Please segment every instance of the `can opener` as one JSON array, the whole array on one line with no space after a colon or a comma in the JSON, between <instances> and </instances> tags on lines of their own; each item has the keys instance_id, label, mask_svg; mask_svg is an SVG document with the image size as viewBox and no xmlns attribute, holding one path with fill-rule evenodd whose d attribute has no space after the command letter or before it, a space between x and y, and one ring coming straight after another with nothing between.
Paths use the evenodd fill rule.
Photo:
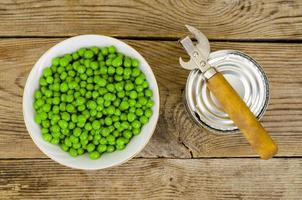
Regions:
<instances>
[{"instance_id":1,"label":"can opener","mask_svg":"<svg viewBox=\"0 0 302 200\"><path fill-rule=\"evenodd\" d=\"M195 45L188 35L180 41L181 44L190 57L189 62L184 62L180 56L179 60L180 64L183 68L190 70L199 69L202 73L205 79L208 88L220 103L225 111L244 135L252 147L262 159L268 159L274 156L278 150L277 144L273 140L242 99L227 81L222 74L217 71L214 67L209 65L207 61L210 51L210 45L206 36L201 32L192 26L186 25L186 28L190 31L197 41Z\"/></svg>"}]
</instances>

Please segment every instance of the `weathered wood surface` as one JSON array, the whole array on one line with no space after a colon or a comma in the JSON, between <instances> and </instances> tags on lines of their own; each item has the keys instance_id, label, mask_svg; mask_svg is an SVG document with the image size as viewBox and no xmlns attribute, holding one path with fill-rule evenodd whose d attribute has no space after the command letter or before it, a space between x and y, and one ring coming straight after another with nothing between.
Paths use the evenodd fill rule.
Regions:
<instances>
[{"instance_id":1,"label":"weathered wood surface","mask_svg":"<svg viewBox=\"0 0 302 200\"><path fill-rule=\"evenodd\" d=\"M183 24L189 24L201 29L210 39L259 40L268 39L302 40L302 2L298 0L291 1L269 0L244 0L240 1L234 0L212 0L208 1L178 0L159 0L155 1L145 0L102 0L68 1L54 0L56 1L22 0L15 1L9 0L1 0L0 5L0 36L12 37L19 36L29 36L33 37L46 36L69 36L81 34L101 34L125 37L141 37L148 38L152 37L161 38L176 38L188 33Z\"/></svg>"},{"instance_id":2,"label":"weathered wood surface","mask_svg":"<svg viewBox=\"0 0 302 200\"><path fill-rule=\"evenodd\" d=\"M302 189L302 64L302 1L296 0L283 1L279 0L213 0L205 1L183 0L126 0L122 1L114 0L63 0L46 1L30 0L0 0L0 199L230 199L301 199ZM23 89L29 72L36 61L46 50L66 37L81 34L103 34L131 40L124 40L135 48L144 56L151 66L158 81L161 98L161 106L159 122L151 141L137 157L120 166L100 171L83 171L66 168L49 159L36 147L28 134L23 121L22 108ZM246 158L256 156L242 135L215 135L198 128L189 118L185 112L182 102L182 94L188 72L179 67L178 56L184 56L184 52L177 44L176 40L186 34L185 24L193 25L200 29L212 40L211 44L212 50L225 49L238 49L251 55L262 65L269 78L271 91L271 100L262 122L279 145L279 152L276 158L266 161L255 158ZM220 158L222 157L242 157L240 158Z\"/></svg>"},{"instance_id":3,"label":"weathered wood surface","mask_svg":"<svg viewBox=\"0 0 302 200\"><path fill-rule=\"evenodd\" d=\"M30 160L2 160L0 163L0 195L2 200L9 199L141 199L211 199L215 200L234 199L276 199L301 199L302 187L302 159L298 158L294 159L274 159L267 161L253 159L134 159L126 163L121 166L99 171L83 171L70 169L60 165L50 160L42 159Z\"/></svg>"},{"instance_id":4,"label":"weathered wood surface","mask_svg":"<svg viewBox=\"0 0 302 200\"><path fill-rule=\"evenodd\" d=\"M211 157L243 157L255 156L255 153L251 150L246 141L240 134L223 136L211 134L199 128L191 122L184 109L182 102L182 94L188 72L180 68L178 62L178 57L185 54L176 42L146 41L134 41L125 41L133 46L147 59L153 70L159 84L161 99L161 107L160 116L157 128L151 140L145 149L137 157L166 157L170 158ZM279 145L279 156L301 156L302 130L302 62L300 56L302 52L302 44L270 43L240 43L212 42L212 49L237 49L248 53L261 63L270 80L271 98L268 110L262 120L264 125ZM28 134L23 121L22 110L22 102L23 88L28 74L34 64L42 53L62 39L1 39L0 44L0 151L0 158L38 158L45 157L36 147Z\"/></svg>"}]
</instances>

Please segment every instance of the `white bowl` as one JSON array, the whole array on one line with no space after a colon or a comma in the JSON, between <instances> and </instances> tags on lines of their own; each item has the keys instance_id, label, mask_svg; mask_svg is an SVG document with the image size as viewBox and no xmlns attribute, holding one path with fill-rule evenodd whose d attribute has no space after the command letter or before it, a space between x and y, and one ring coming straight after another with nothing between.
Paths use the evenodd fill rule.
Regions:
<instances>
[{"instance_id":1,"label":"white bowl","mask_svg":"<svg viewBox=\"0 0 302 200\"><path fill-rule=\"evenodd\" d=\"M42 152L55 161L63 165L73 168L89 170L93 170L106 168L118 165L123 163L134 157L136 155L145 147L152 135L156 126L159 114L159 94L157 82L149 65L146 61L135 49L123 42L117 39L105 36L97 35L81 35L64 40L48 50L35 64L29 75L24 89L23 100L23 113L26 126L29 133L32 139ZM98 46L99 47L112 45L116 46L117 50L128 56L136 58L140 61L140 70L145 74L150 86L153 91L153 99L155 103L153 110L153 114L148 123L144 125L139 135L133 137L124 150L111 153L106 153L96 160L91 160L87 154L82 155L75 158L72 157L67 153L60 149L59 145L54 145L44 141L41 133L40 126L36 124L34 120L35 112L33 106L35 90L39 87L39 79L42 75L43 69L50 66L52 58L76 51L77 50L82 47Z\"/></svg>"}]
</instances>

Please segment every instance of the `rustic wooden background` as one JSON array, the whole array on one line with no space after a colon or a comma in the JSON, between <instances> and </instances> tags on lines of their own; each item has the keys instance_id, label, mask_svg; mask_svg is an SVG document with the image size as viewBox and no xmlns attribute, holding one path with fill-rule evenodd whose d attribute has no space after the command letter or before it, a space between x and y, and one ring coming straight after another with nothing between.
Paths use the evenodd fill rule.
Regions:
<instances>
[{"instance_id":1,"label":"rustic wooden background","mask_svg":"<svg viewBox=\"0 0 302 200\"><path fill-rule=\"evenodd\" d=\"M302 191L302 1L296 0L208 0L204 1L178 0L123 0L51 1L27 0L0 0L0 199L301 199ZM101 34L117 37L132 45L144 56L151 66L158 81L161 97L161 105L160 116L157 128L147 147L135 158L120 166L105 170L93 171L74 170L60 165L46 157L35 145L28 134L23 121L22 108L22 95L27 76L37 59L50 47L68 37L81 34ZM212 50L225 49L238 49L249 54L261 63L269 78L271 89L271 99L269 107L262 121L279 145L279 154L274 158L267 161L260 160L250 148L241 134L233 135L219 136L205 132L190 121L184 110L181 97L188 72L179 67L178 57L185 54L176 41L187 32L183 24L190 24L202 30L210 38Z\"/></svg>"}]
</instances>

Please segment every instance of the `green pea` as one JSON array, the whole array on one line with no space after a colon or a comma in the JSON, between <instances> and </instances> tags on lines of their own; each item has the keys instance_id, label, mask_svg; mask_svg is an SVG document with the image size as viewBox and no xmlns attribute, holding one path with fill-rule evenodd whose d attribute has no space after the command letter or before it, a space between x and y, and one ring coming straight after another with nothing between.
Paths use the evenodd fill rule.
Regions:
<instances>
[{"instance_id":1,"label":"green pea","mask_svg":"<svg viewBox=\"0 0 302 200\"><path fill-rule=\"evenodd\" d=\"M75 143L71 146L75 149L79 149L81 147L81 143Z\"/></svg>"},{"instance_id":2,"label":"green pea","mask_svg":"<svg viewBox=\"0 0 302 200\"><path fill-rule=\"evenodd\" d=\"M49 129L47 128L42 128L41 130L42 134L50 132L49 131Z\"/></svg>"},{"instance_id":3,"label":"green pea","mask_svg":"<svg viewBox=\"0 0 302 200\"><path fill-rule=\"evenodd\" d=\"M62 129L67 129L68 127L68 123L64 120L60 120L59 119L58 124Z\"/></svg>"},{"instance_id":4,"label":"green pea","mask_svg":"<svg viewBox=\"0 0 302 200\"><path fill-rule=\"evenodd\" d=\"M129 97L132 99L136 99L137 97L137 92L133 90L129 93Z\"/></svg>"},{"instance_id":5,"label":"green pea","mask_svg":"<svg viewBox=\"0 0 302 200\"><path fill-rule=\"evenodd\" d=\"M61 114L61 118L66 121L69 121L70 119L70 114L66 112L64 112Z\"/></svg>"},{"instance_id":6,"label":"green pea","mask_svg":"<svg viewBox=\"0 0 302 200\"><path fill-rule=\"evenodd\" d=\"M106 66L102 66L100 69L100 74L105 75L108 73L108 68Z\"/></svg>"},{"instance_id":7,"label":"green pea","mask_svg":"<svg viewBox=\"0 0 302 200\"><path fill-rule=\"evenodd\" d=\"M106 117L105 120L105 124L108 126L112 125L112 119L110 117Z\"/></svg>"},{"instance_id":8,"label":"green pea","mask_svg":"<svg viewBox=\"0 0 302 200\"><path fill-rule=\"evenodd\" d=\"M116 53L116 48L114 46L110 46L108 47L108 51L111 55L112 54Z\"/></svg>"},{"instance_id":9,"label":"green pea","mask_svg":"<svg viewBox=\"0 0 302 200\"><path fill-rule=\"evenodd\" d=\"M119 107L120 110L125 110L129 108L129 103L126 101L122 101Z\"/></svg>"},{"instance_id":10,"label":"green pea","mask_svg":"<svg viewBox=\"0 0 302 200\"><path fill-rule=\"evenodd\" d=\"M88 108L93 110L96 109L97 105L98 104L94 101L91 100L87 102L87 106Z\"/></svg>"},{"instance_id":11,"label":"green pea","mask_svg":"<svg viewBox=\"0 0 302 200\"><path fill-rule=\"evenodd\" d=\"M122 67L117 67L116 70L116 74L118 75L122 75L124 71Z\"/></svg>"},{"instance_id":12,"label":"green pea","mask_svg":"<svg viewBox=\"0 0 302 200\"><path fill-rule=\"evenodd\" d=\"M40 99L42 96L42 92L40 90L36 90L34 94L35 99Z\"/></svg>"},{"instance_id":13,"label":"green pea","mask_svg":"<svg viewBox=\"0 0 302 200\"><path fill-rule=\"evenodd\" d=\"M68 152L69 148L66 144L62 143L64 144L60 144L60 146L63 151Z\"/></svg>"},{"instance_id":14,"label":"green pea","mask_svg":"<svg viewBox=\"0 0 302 200\"><path fill-rule=\"evenodd\" d=\"M114 115L119 116L121 115L121 113L120 109L116 108L118 109L115 109L115 111Z\"/></svg>"},{"instance_id":15,"label":"green pea","mask_svg":"<svg viewBox=\"0 0 302 200\"><path fill-rule=\"evenodd\" d=\"M128 68L131 67L131 59L127 57L124 59L124 64L123 62L124 67Z\"/></svg>"},{"instance_id":16,"label":"green pea","mask_svg":"<svg viewBox=\"0 0 302 200\"><path fill-rule=\"evenodd\" d=\"M142 85L144 89L145 88L148 88L149 86L149 84L145 79Z\"/></svg>"},{"instance_id":17,"label":"green pea","mask_svg":"<svg viewBox=\"0 0 302 200\"><path fill-rule=\"evenodd\" d=\"M68 71L69 78L70 77L74 77L76 74L76 72L72 70ZM66 79L67 81L67 78Z\"/></svg>"},{"instance_id":18,"label":"green pea","mask_svg":"<svg viewBox=\"0 0 302 200\"><path fill-rule=\"evenodd\" d=\"M122 122L121 125L123 128L124 129L128 129L130 125L129 124L127 121L126 122L127 118L127 114L126 116L126 120L125 121Z\"/></svg>"},{"instance_id":19,"label":"green pea","mask_svg":"<svg viewBox=\"0 0 302 200\"><path fill-rule=\"evenodd\" d=\"M84 76L85 70L86 72L86 67L84 65L80 65L77 69L78 73L82 74L82 76L83 74L82 79L85 80L87 79L87 75L85 74Z\"/></svg>"},{"instance_id":20,"label":"green pea","mask_svg":"<svg viewBox=\"0 0 302 200\"><path fill-rule=\"evenodd\" d=\"M111 66L109 66L108 69L108 71L107 71L109 75L113 75L115 72L115 68ZM107 65L107 62L106 63Z\"/></svg>"},{"instance_id":21,"label":"green pea","mask_svg":"<svg viewBox=\"0 0 302 200\"><path fill-rule=\"evenodd\" d=\"M123 132L123 136L128 139L130 139L132 136L132 132L128 130L127 130Z\"/></svg>"},{"instance_id":22,"label":"green pea","mask_svg":"<svg viewBox=\"0 0 302 200\"><path fill-rule=\"evenodd\" d=\"M121 92L119 91L123 91L124 85L121 83L117 83L113 86L115 86L116 91Z\"/></svg>"},{"instance_id":23,"label":"green pea","mask_svg":"<svg viewBox=\"0 0 302 200\"><path fill-rule=\"evenodd\" d=\"M144 113L145 112L141 109L139 108L135 110L135 114L138 116L142 116Z\"/></svg>"},{"instance_id":24,"label":"green pea","mask_svg":"<svg viewBox=\"0 0 302 200\"><path fill-rule=\"evenodd\" d=\"M124 113L123 112L120 116L120 118L122 121L126 121L127 119L127 115Z\"/></svg>"},{"instance_id":25,"label":"green pea","mask_svg":"<svg viewBox=\"0 0 302 200\"><path fill-rule=\"evenodd\" d=\"M82 113L82 114L86 119L86 120L90 117L90 113L89 110L84 110ZM84 124L84 121L83 122Z\"/></svg>"},{"instance_id":26,"label":"green pea","mask_svg":"<svg viewBox=\"0 0 302 200\"><path fill-rule=\"evenodd\" d=\"M42 134L42 138L46 141L49 142L53 139L52 138L51 134L45 133L46 134Z\"/></svg>"},{"instance_id":27,"label":"green pea","mask_svg":"<svg viewBox=\"0 0 302 200\"><path fill-rule=\"evenodd\" d=\"M132 64L131 62L132 67L138 67L139 65L139 61L136 59L132 59Z\"/></svg>"},{"instance_id":28,"label":"green pea","mask_svg":"<svg viewBox=\"0 0 302 200\"><path fill-rule=\"evenodd\" d=\"M60 86L60 91L62 92L66 92L68 89L68 84L64 82L64 84L63 82Z\"/></svg>"},{"instance_id":29,"label":"green pea","mask_svg":"<svg viewBox=\"0 0 302 200\"><path fill-rule=\"evenodd\" d=\"M107 83L107 81L105 79L101 78L100 78L97 83L99 86L104 87Z\"/></svg>"},{"instance_id":30,"label":"green pea","mask_svg":"<svg viewBox=\"0 0 302 200\"><path fill-rule=\"evenodd\" d=\"M75 128L75 123L71 122L70 121L68 127L71 131L72 130Z\"/></svg>"},{"instance_id":31,"label":"green pea","mask_svg":"<svg viewBox=\"0 0 302 200\"><path fill-rule=\"evenodd\" d=\"M117 99L113 101L113 105L116 107L120 107L119 106L121 102L121 100L119 99Z\"/></svg>"},{"instance_id":32,"label":"green pea","mask_svg":"<svg viewBox=\"0 0 302 200\"><path fill-rule=\"evenodd\" d=\"M136 68L132 70L132 74L130 74L134 77L138 77L141 73L142 72L138 69Z\"/></svg>"},{"instance_id":33,"label":"green pea","mask_svg":"<svg viewBox=\"0 0 302 200\"><path fill-rule=\"evenodd\" d=\"M104 55L108 55L108 51L109 52L107 47L104 47L100 49L103 56Z\"/></svg>"},{"instance_id":34,"label":"green pea","mask_svg":"<svg viewBox=\"0 0 302 200\"><path fill-rule=\"evenodd\" d=\"M115 75L114 77L114 81L115 80L119 82L123 80L123 76L119 75Z\"/></svg>"},{"instance_id":35,"label":"green pea","mask_svg":"<svg viewBox=\"0 0 302 200\"><path fill-rule=\"evenodd\" d=\"M84 149L80 148L78 150L77 148L78 155L81 155L85 153Z\"/></svg>"},{"instance_id":36,"label":"green pea","mask_svg":"<svg viewBox=\"0 0 302 200\"><path fill-rule=\"evenodd\" d=\"M64 143L66 146L71 147L72 145L72 143L70 139L69 138L65 138Z\"/></svg>"},{"instance_id":37,"label":"green pea","mask_svg":"<svg viewBox=\"0 0 302 200\"><path fill-rule=\"evenodd\" d=\"M114 67L118 67L122 65L123 63L123 61L121 57L117 57L113 59L112 64Z\"/></svg>"},{"instance_id":38,"label":"green pea","mask_svg":"<svg viewBox=\"0 0 302 200\"><path fill-rule=\"evenodd\" d=\"M51 86L53 86L52 89L52 90L57 92L60 91L60 84L59 83L55 83Z\"/></svg>"},{"instance_id":39,"label":"green pea","mask_svg":"<svg viewBox=\"0 0 302 200\"><path fill-rule=\"evenodd\" d=\"M142 116L140 117L140 121L142 124L146 124L148 121L148 117L144 116Z\"/></svg>"},{"instance_id":40,"label":"green pea","mask_svg":"<svg viewBox=\"0 0 302 200\"><path fill-rule=\"evenodd\" d=\"M93 57L94 55L93 51L89 50L86 50L84 54L84 58L89 59Z\"/></svg>"},{"instance_id":41,"label":"green pea","mask_svg":"<svg viewBox=\"0 0 302 200\"><path fill-rule=\"evenodd\" d=\"M135 107L140 108L143 106L139 103L137 103L136 102Z\"/></svg>"},{"instance_id":42,"label":"green pea","mask_svg":"<svg viewBox=\"0 0 302 200\"><path fill-rule=\"evenodd\" d=\"M52 99L52 103L55 105L61 104L60 103L60 98L59 97L55 97Z\"/></svg>"},{"instance_id":43,"label":"green pea","mask_svg":"<svg viewBox=\"0 0 302 200\"><path fill-rule=\"evenodd\" d=\"M57 125L53 125L51 128L51 130L53 133L60 132L60 127Z\"/></svg>"},{"instance_id":44,"label":"green pea","mask_svg":"<svg viewBox=\"0 0 302 200\"><path fill-rule=\"evenodd\" d=\"M154 106L154 101L150 100L149 99L146 105L146 107L149 107L150 108Z\"/></svg>"},{"instance_id":45,"label":"green pea","mask_svg":"<svg viewBox=\"0 0 302 200\"><path fill-rule=\"evenodd\" d=\"M132 131L133 135L138 135L140 133L140 129L138 128L133 128Z\"/></svg>"},{"instance_id":46,"label":"green pea","mask_svg":"<svg viewBox=\"0 0 302 200\"><path fill-rule=\"evenodd\" d=\"M144 80L144 78L140 76L138 76L135 80L135 84L138 85L139 85L143 84Z\"/></svg>"},{"instance_id":47,"label":"green pea","mask_svg":"<svg viewBox=\"0 0 302 200\"><path fill-rule=\"evenodd\" d=\"M70 113L74 113L75 111L75 107L71 104L67 104L66 107L66 111Z\"/></svg>"},{"instance_id":48,"label":"green pea","mask_svg":"<svg viewBox=\"0 0 302 200\"><path fill-rule=\"evenodd\" d=\"M104 106L107 107L109 107L111 105L111 101L109 100L105 100L104 102Z\"/></svg>"},{"instance_id":49,"label":"green pea","mask_svg":"<svg viewBox=\"0 0 302 200\"><path fill-rule=\"evenodd\" d=\"M46 82L49 84L53 83L54 79L53 77L49 76L47 77L46 78Z\"/></svg>"},{"instance_id":50,"label":"green pea","mask_svg":"<svg viewBox=\"0 0 302 200\"><path fill-rule=\"evenodd\" d=\"M77 157L78 155L78 153L76 149L72 148L69 149L69 154L73 157Z\"/></svg>"},{"instance_id":51,"label":"green pea","mask_svg":"<svg viewBox=\"0 0 302 200\"><path fill-rule=\"evenodd\" d=\"M131 124L133 128L140 128L141 126L141 122L137 120L136 120L131 123Z\"/></svg>"},{"instance_id":52,"label":"green pea","mask_svg":"<svg viewBox=\"0 0 302 200\"><path fill-rule=\"evenodd\" d=\"M116 144L120 146L125 144L125 140L121 137L120 137L116 140Z\"/></svg>"},{"instance_id":53,"label":"green pea","mask_svg":"<svg viewBox=\"0 0 302 200\"><path fill-rule=\"evenodd\" d=\"M112 145L108 145L110 146L107 146L107 152L110 153L114 151L115 149L116 148Z\"/></svg>"},{"instance_id":54,"label":"green pea","mask_svg":"<svg viewBox=\"0 0 302 200\"><path fill-rule=\"evenodd\" d=\"M97 151L100 153L106 152L107 148L107 146L103 144L99 144L97 148Z\"/></svg>"},{"instance_id":55,"label":"green pea","mask_svg":"<svg viewBox=\"0 0 302 200\"><path fill-rule=\"evenodd\" d=\"M61 141L57 138L52 138L51 141L52 144L59 144L59 141Z\"/></svg>"},{"instance_id":56,"label":"green pea","mask_svg":"<svg viewBox=\"0 0 302 200\"><path fill-rule=\"evenodd\" d=\"M100 157L100 153L98 151L94 151L89 153L89 158L93 160L95 160L99 158Z\"/></svg>"},{"instance_id":57,"label":"green pea","mask_svg":"<svg viewBox=\"0 0 302 200\"><path fill-rule=\"evenodd\" d=\"M74 61L75 60L79 59L79 54L77 52L73 52L75 53L72 53L72 57Z\"/></svg>"},{"instance_id":58,"label":"green pea","mask_svg":"<svg viewBox=\"0 0 302 200\"><path fill-rule=\"evenodd\" d=\"M110 130L107 128L103 128L101 132L102 136L106 137L110 134Z\"/></svg>"},{"instance_id":59,"label":"green pea","mask_svg":"<svg viewBox=\"0 0 302 200\"><path fill-rule=\"evenodd\" d=\"M61 133L64 135L70 135L70 133L69 129L61 129Z\"/></svg>"},{"instance_id":60,"label":"green pea","mask_svg":"<svg viewBox=\"0 0 302 200\"><path fill-rule=\"evenodd\" d=\"M124 71L123 75L124 73L124 77L128 77L130 78L130 76L132 72L131 68L125 68ZM129 78L127 78L127 79L128 79Z\"/></svg>"},{"instance_id":61,"label":"green pea","mask_svg":"<svg viewBox=\"0 0 302 200\"><path fill-rule=\"evenodd\" d=\"M130 82L128 83L126 83L125 88L126 91L130 91L130 90L134 89L134 85Z\"/></svg>"},{"instance_id":62,"label":"green pea","mask_svg":"<svg viewBox=\"0 0 302 200\"><path fill-rule=\"evenodd\" d=\"M107 115L113 115L115 112L115 107L114 106L110 106L105 110L107 111Z\"/></svg>"},{"instance_id":63,"label":"green pea","mask_svg":"<svg viewBox=\"0 0 302 200\"><path fill-rule=\"evenodd\" d=\"M58 114L60 110L60 107L58 106L53 106L52 109L53 113Z\"/></svg>"},{"instance_id":64,"label":"green pea","mask_svg":"<svg viewBox=\"0 0 302 200\"><path fill-rule=\"evenodd\" d=\"M99 129L100 129L101 125L99 121L95 120L92 122L92 128L96 130Z\"/></svg>"},{"instance_id":65,"label":"green pea","mask_svg":"<svg viewBox=\"0 0 302 200\"><path fill-rule=\"evenodd\" d=\"M86 50L86 48L80 48L78 52L78 54L82 57L83 57Z\"/></svg>"},{"instance_id":66,"label":"green pea","mask_svg":"<svg viewBox=\"0 0 302 200\"><path fill-rule=\"evenodd\" d=\"M127 118L129 122L133 122L136 118L136 115L132 113L128 113Z\"/></svg>"},{"instance_id":67,"label":"green pea","mask_svg":"<svg viewBox=\"0 0 302 200\"><path fill-rule=\"evenodd\" d=\"M41 86L46 86L47 84L47 82L45 78L40 78L39 83Z\"/></svg>"},{"instance_id":68,"label":"green pea","mask_svg":"<svg viewBox=\"0 0 302 200\"><path fill-rule=\"evenodd\" d=\"M139 96L138 101L141 105L146 105L148 101L145 97L140 97Z\"/></svg>"},{"instance_id":69,"label":"green pea","mask_svg":"<svg viewBox=\"0 0 302 200\"><path fill-rule=\"evenodd\" d=\"M81 128L78 128L78 127L73 130L73 135L77 137L79 137L80 136L82 132Z\"/></svg>"},{"instance_id":70,"label":"green pea","mask_svg":"<svg viewBox=\"0 0 302 200\"><path fill-rule=\"evenodd\" d=\"M91 67L90 66L91 60L89 59L85 59L84 62L84 66L87 68Z\"/></svg>"},{"instance_id":71,"label":"green pea","mask_svg":"<svg viewBox=\"0 0 302 200\"><path fill-rule=\"evenodd\" d=\"M84 140L80 140L82 141L80 142L82 147L84 148L85 146L85 150L88 143L89 143L88 139Z\"/></svg>"},{"instance_id":72,"label":"green pea","mask_svg":"<svg viewBox=\"0 0 302 200\"><path fill-rule=\"evenodd\" d=\"M46 120L48 116L47 115L45 112L41 112L40 115L41 120Z\"/></svg>"},{"instance_id":73,"label":"green pea","mask_svg":"<svg viewBox=\"0 0 302 200\"><path fill-rule=\"evenodd\" d=\"M151 109L149 109L145 110L145 113L144 113L147 118L148 116L148 118L152 116L153 112Z\"/></svg>"},{"instance_id":74,"label":"green pea","mask_svg":"<svg viewBox=\"0 0 302 200\"><path fill-rule=\"evenodd\" d=\"M58 57L54 58L52 60L52 65L57 66L60 64L60 58Z\"/></svg>"},{"instance_id":75,"label":"green pea","mask_svg":"<svg viewBox=\"0 0 302 200\"><path fill-rule=\"evenodd\" d=\"M110 84L112 83L108 84L107 83L106 89L110 92L114 92L115 91L115 87L114 84Z\"/></svg>"},{"instance_id":76,"label":"green pea","mask_svg":"<svg viewBox=\"0 0 302 200\"><path fill-rule=\"evenodd\" d=\"M74 144L79 142L79 138L73 135L70 136L70 141Z\"/></svg>"},{"instance_id":77,"label":"green pea","mask_svg":"<svg viewBox=\"0 0 302 200\"><path fill-rule=\"evenodd\" d=\"M45 112L49 112L51 109L51 105L49 104L45 104L42 106L42 110Z\"/></svg>"},{"instance_id":78,"label":"green pea","mask_svg":"<svg viewBox=\"0 0 302 200\"><path fill-rule=\"evenodd\" d=\"M94 151L95 147L95 145L91 143L87 145L87 151L90 152Z\"/></svg>"}]
</instances>

